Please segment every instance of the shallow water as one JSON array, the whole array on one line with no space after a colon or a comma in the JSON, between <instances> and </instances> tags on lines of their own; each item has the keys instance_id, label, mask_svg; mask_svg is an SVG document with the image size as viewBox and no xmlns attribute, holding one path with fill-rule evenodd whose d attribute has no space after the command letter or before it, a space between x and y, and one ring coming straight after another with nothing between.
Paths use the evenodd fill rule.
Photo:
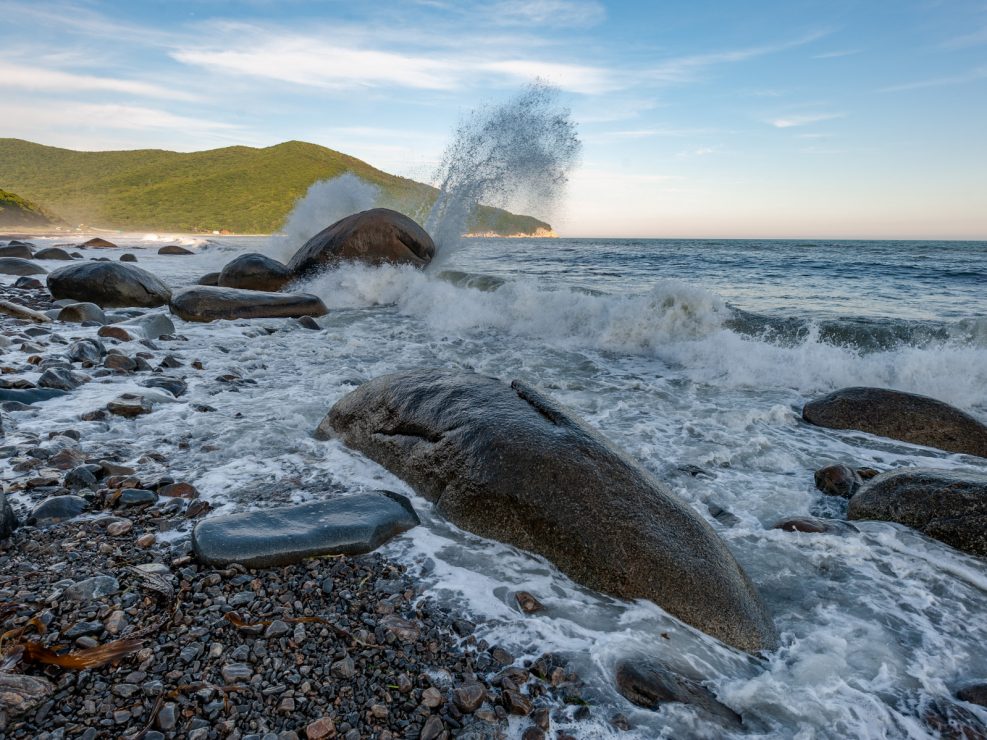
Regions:
<instances>
[{"instance_id":1,"label":"shallow water","mask_svg":"<svg viewBox=\"0 0 987 740\"><path fill-rule=\"evenodd\" d=\"M811 472L826 464L848 461L881 469L911 465L987 471L985 461L852 433L817 429L800 422L801 405L814 396L851 384L882 385L934 396L987 418L987 243L565 240L474 240L423 273L401 269L347 268L304 284L331 307L318 334L282 320L177 325L190 342L162 345L187 363L201 358L206 371L191 374L187 400L210 404L218 411L198 414L188 403L164 402L147 418L81 426L76 418L130 387L125 379L91 383L39 412L10 415L23 432L87 426L83 439L118 447L134 458L151 449L166 453L171 473L185 477L225 510L384 487L411 495L426 524L387 546L384 552L419 568L441 601L483 618L480 635L525 657L556 649L572 656L593 688L592 725L579 724L578 736L610 736L608 717L623 711L641 737L724 737L725 731L684 706L656 714L634 708L612 691L610 677L616 660L632 655L654 656L703 680L745 719L745 735L761 737L928 737L931 732L917 719L925 702L948 697L957 681L987 676L987 572L986 564L896 525L871 523L849 536L798 534L768 529L778 518L809 513L840 516L843 504L815 492ZM310 434L335 400L370 377L413 366L457 367L538 383L643 463L710 521L758 585L782 635L781 647L762 661L736 652L676 622L652 604L619 602L579 588L541 559L462 532L432 515L428 504L380 467L334 442L317 442ZM142 266L177 287L223 265L237 250L263 248L263 239L229 238L198 241L195 257L158 257L152 249L134 249ZM535 592L548 609L536 617L524 617L509 605L511 590ZM727 528L708 513L711 502L733 513L740 521ZM232 367L253 383L232 386L214 379ZM709 472L695 477L678 469L688 464Z\"/></svg>"}]
</instances>

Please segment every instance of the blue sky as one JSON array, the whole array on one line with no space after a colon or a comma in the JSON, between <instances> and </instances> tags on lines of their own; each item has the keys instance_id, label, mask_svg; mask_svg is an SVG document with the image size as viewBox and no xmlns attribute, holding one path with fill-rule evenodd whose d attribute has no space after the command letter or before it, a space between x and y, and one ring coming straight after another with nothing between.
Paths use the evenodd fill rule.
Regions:
<instances>
[{"instance_id":1,"label":"blue sky","mask_svg":"<svg viewBox=\"0 0 987 740\"><path fill-rule=\"evenodd\" d=\"M471 107L508 98L536 76L558 85L578 124L585 151L565 199L547 218L567 235L652 236L987 238L987 0L843 0L611 2L584 0L266 1L25 2L0 0L0 134L78 149L165 148L190 151L234 144L265 146L292 139L315 142L355 155L387 171L428 181L452 128Z\"/></svg>"}]
</instances>

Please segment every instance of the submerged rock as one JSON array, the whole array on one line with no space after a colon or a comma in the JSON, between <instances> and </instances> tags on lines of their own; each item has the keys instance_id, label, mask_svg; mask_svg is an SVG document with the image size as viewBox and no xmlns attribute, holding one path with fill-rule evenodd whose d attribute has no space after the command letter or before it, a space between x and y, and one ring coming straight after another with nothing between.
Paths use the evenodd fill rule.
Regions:
<instances>
[{"instance_id":1,"label":"submerged rock","mask_svg":"<svg viewBox=\"0 0 987 740\"><path fill-rule=\"evenodd\" d=\"M390 209L376 208L343 218L309 239L290 260L287 268L295 275L304 276L346 261L354 261L375 265L386 264L408 264L418 267L425 267L435 255L435 246L430 236L411 218Z\"/></svg>"},{"instance_id":2,"label":"submerged rock","mask_svg":"<svg viewBox=\"0 0 987 740\"><path fill-rule=\"evenodd\" d=\"M223 267L217 279L217 286L248 290L278 292L289 282L293 279L293 275L284 264L256 252L239 256Z\"/></svg>"},{"instance_id":3,"label":"submerged rock","mask_svg":"<svg viewBox=\"0 0 987 740\"><path fill-rule=\"evenodd\" d=\"M692 705L717 718L733 728L739 728L742 723L741 716L721 702L717 700L714 694L699 683L673 671L667 667L656 662L633 661L625 660L617 664L615 675L617 688L621 695L634 704L653 710L658 710L666 703L680 703Z\"/></svg>"},{"instance_id":4,"label":"submerged rock","mask_svg":"<svg viewBox=\"0 0 987 740\"><path fill-rule=\"evenodd\" d=\"M981 706L987 707L987 680L972 681L965 684L956 691L956 697L963 701Z\"/></svg>"},{"instance_id":5,"label":"submerged rock","mask_svg":"<svg viewBox=\"0 0 987 740\"><path fill-rule=\"evenodd\" d=\"M151 402L139 394L125 393L107 404L106 410L115 415L130 418L151 413L153 409Z\"/></svg>"},{"instance_id":6,"label":"submerged rock","mask_svg":"<svg viewBox=\"0 0 987 740\"><path fill-rule=\"evenodd\" d=\"M0 257L0 274L15 275L25 275L48 274L46 269L26 259L15 257Z\"/></svg>"},{"instance_id":7,"label":"submerged rock","mask_svg":"<svg viewBox=\"0 0 987 740\"><path fill-rule=\"evenodd\" d=\"M168 315L161 313L150 313L145 315L126 320L119 323L120 326L135 327L139 329L146 339L153 340L165 335L173 335L176 330L175 325Z\"/></svg>"},{"instance_id":8,"label":"submerged rock","mask_svg":"<svg viewBox=\"0 0 987 740\"><path fill-rule=\"evenodd\" d=\"M419 520L410 503L405 497L389 492L372 492L292 506L272 508L207 519L196 526L192 535L194 552L201 563L215 566L238 562L250 568L258 568L288 565L307 558L333 554L355 555L372 551L393 537L419 524Z\"/></svg>"},{"instance_id":9,"label":"submerged rock","mask_svg":"<svg viewBox=\"0 0 987 740\"><path fill-rule=\"evenodd\" d=\"M182 290L175 294L170 305L171 311L186 321L205 322L220 320L263 318L297 318L303 316L321 316L327 313L327 308L317 296L303 293L293 294L265 292L218 287L201 286Z\"/></svg>"},{"instance_id":10,"label":"submerged rock","mask_svg":"<svg viewBox=\"0 0 987 740\"><path fill-rule=\"evenodd\" d=\"M0 388L0 402L15 402L25 404L32 404L47 401L54 398L66 395L65 391L52 388L10 389Z\"/></svg>"},{"instance_id":11,"label":"submerged rock","mask_svg":"<svg viewBox=\"0 0 987 740\"><path fill-rule=\"evenodd\" d=\"M944 470L924 469L906 469L882 474L874 478L851 499L848 509L848 518L855 520L875 520L896 522L913 528L933 538L971 554L987 556L987 475Z\"/></svg>"},{"instance_id":12,"label":"submerged rock","mask_svg":"<svg viewBox=\"0 0 987 740\"><path fill-rule=\"evenodd\" d=\"M79 248L117 248L117 245L104 239L97 237L98 238L93 238L81 244Z\"/></svg>"},{"instance_id":13,"label":"submerged rock","mask_svg":"<svg viewBox=\"0 0 987 740\"><path fill-rule=\"evenodd\" d=\"M35 278L27 276L20 277L14 282L13 287L21 289L25 289L36 290L44 288L44 284Z\"/></svg>"},{"instance_id":14,"label":"submerged rock","mask_svg":"<svg viewBox=\"0 0 987 740\"><path fill-rule=\"evenodd\" d=\"M28 260L33 258L33 251L27 244L11 242L10 244L4 246L0 246L0 258L4 258L8 257L24 259Z\"/></svg>"},{"instance_id":15,"label":"submerged rock","mask_svg":"<svg viewBox=\"0 0 987 740\"><path fill-rule=\"evenodd\" d=\"M987 457L987 426L968 414L943 402L924 396L886 389L862 387L853 387L840 390L805 404L802 417L811 424L834 429L851 429L906 442L940 449L951 452Z\"/></svg>"},{"instance_id":16,"label":"submerged rock","mask_svg":"<svg viewBox=\"0 0 987 740\"><path fill-rule=\"evenodd\" d=\"M103 308L124 307L154 307L166 304L172 293L157 277L140 268L117 262L87 262L64 266L50 274L47 279L49 291L55 299L68 299L94 303Z\"/></svg>"},{"instance_id":17,"label":"submerged rock","mask_svg":"<svg viewBox=\"0 0 987 740\"><path fill-rule=\"evenodd\" d=\"M124 262L129 262L134 263L138 261L136 255L129 253L124 253L119 257L119 261Z\"/></svg>"},{"instance_id":18,"label":"submerged rock","mask_svg":"<svg viewBox=\"0 0 987 740\"><path fill-rule=\"evenodd\" d=\"M435 503L435 510L463 529L543 555L577 582L621 598L647 598L687 623L731 645L750 651L774 647L777 639L774 626L753 584L709 525L637 463L543 392L519 380L507 385L495 379L464 372L424 369L383 376L366 383L337 402L315 433L322 439L334 434L411 484L419 493Z\"/></svg>"},{"instance_id":19,"label":"submerged rock","mask_svg":"<svg viewBox=\"0 0 987 740\"><path fill-rule=\"evenodd\" d=\"M815 471L814 478L816 488L826 494L846 498L850 498L863 484L863 480L856 470L846 465L832 465Z\"/></svg>"},{"instance_id":20,"label":"submerged rock","mask_svg":"<svg viewBox=\"0 0 987 740\"><path fill-rule=\"evenodd\" d=\"M800 516L783 519L771 525L770 529L778 529L789 532L798 532L818 534L826 534L843 535L858 532L857 528L845 521L833 519L826 519L809 516Z\"/></svg>"},{"instance_id":21,"label":"submerged rock","mask_svg":"<svg viewBox=\"0 0 987 740\"><path fill-rule=\"evenodd\" d=\"M157 253L160 255L174 255L179 256L194 255L193 251L177 245L168 245L160 248Z\"/></svg>"}]
</instances>

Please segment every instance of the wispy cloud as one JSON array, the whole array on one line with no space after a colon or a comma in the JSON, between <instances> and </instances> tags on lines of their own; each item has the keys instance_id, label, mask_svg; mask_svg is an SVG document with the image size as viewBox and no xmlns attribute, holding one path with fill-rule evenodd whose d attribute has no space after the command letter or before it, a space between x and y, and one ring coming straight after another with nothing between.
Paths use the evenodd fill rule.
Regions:
<instances>
[{"instance_id":1,"label":"wispy cloud","mask_svg":"<svg viewBox=\"0 0 987 740\"><path fill-rule=\"evenodd\" d=\"M553 27L589 27L602 22L606 16L606 11L603 5L595 0L502 0L489 6L489 16L497 22L523 25L534 24L547 24Z\"/></svg>"},{"instance_id":2,"label":"wispy cloud","mask_svg":"<svg viewBox=\"0 0 987 740\"><path fill-rule=\"evenodd\" d=\"M803 126L821 122L845 117L845 113L811 113L777 118L769 120L768 123L774 127L783 129Z\"/></svg>"},{"instance_id":3,"label":"wispy cloud","mask_svg":"<svg viewBox=\"0 0 987 740\"><path fill-rule=\"evenodd\" d=\"M54 69L14 64L0 60L0 89L21 89L36 92L77 93L103 92L118 93L135 96L180 100L195 100L199 97L183 91L146 82L101 76L77 74Z\"/></svg>"},{"instance_id":4,"label":"wispy cloud","mask_svg":"<svg viewBox=\"0 0 987 740\"><path fill-rule=\"evenodd\" d=\"M817 54L812 57L815 59L826 59L841 58L855 55L860 53L860 49L848 49L844 50L836 50Z\"/></svg>"},{"instance_id":5,"label":"wispy cloud","mask_svg":"<svg viewBox=\"0 0 987 740\"><path fill-rule=\"evenodd\" d=\"M937 87L961 85L987 78L987 65L962 74L909 82L882 88L880 92L890 93Z\"/></svg>"},{"instance_id":6,"label":"wispy cloud","mask_svg":"<svg viewBox=\"0 0 987 740\"><path fill-rule=\"evenodd\" d=\"M952 38L943 43L943 46L947 48L965 48L987 44L987 24L980 28L980 29L958 36Z\"/></svg>"}]
</instances>

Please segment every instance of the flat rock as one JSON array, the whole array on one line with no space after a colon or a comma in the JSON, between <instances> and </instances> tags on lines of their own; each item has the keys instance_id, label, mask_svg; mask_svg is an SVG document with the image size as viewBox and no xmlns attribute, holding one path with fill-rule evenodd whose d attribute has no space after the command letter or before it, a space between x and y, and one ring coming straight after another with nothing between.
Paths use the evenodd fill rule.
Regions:
<instances>
[{"instance_id":1,"label":"flat rock","mask_svg":"<svg viewBox=\"0 0 987 740\"><path fill-rule=\"evenodd\" d=\"M167 304L171 294L169 288L152 274L140 268L118 262L86 262L68 265L53 272L47 278L48 288L54 298L59 299L65 298L94 303L102 308L125 307L154 307Z\"/></svg>"},{"instance_id":2,"label":"flat rock","mask_svg":"<svg viewBox=\"0 0 987 740\"><path fill-rule=\"evenodd\" d=\"M409 264L418 267L425 267L435 255L435 245L428 233L412 219L398 212L383 208L376 208L348 216L331 225L308 240L289 261L288 268L293 274L300 276L308 275L344 262L361 262L372 265L389 264Z\"/></svg>"},{"instance_id":3,"label":"flat rock","mask_svg":"<svg viewBox=\"0 0 987 740\"><path fill-rule=\"evenodd\" d=\"M26 259L15 257L0 257L0 274L15 275L29 275L48 274L46 269Z\"/></svg>"},{"instance_id":4,"label":"flat rock","mask_svg":"<svg viewBox=\"0 0 987 740\"><path fill-rule=\"evenodd\" d=\"M943 402L924 396L880 388L853 387L842 389L806 404L803 409L803 418L811 424L834 429L851 429L910 443L936 448L951 452L987 457L987 426L968 414Z\"/></svg>"},{"instance_id":5,"label":"flat rock","mask_svg":"<svg viewBox=\"0 0 987 740\"><path fill-rule=\"evenodd\" d=\"M81 323L85 321L94 321L105 325L108 321L106 315L97 304L85 302L87 303L77 303L61 308L57 316L57 321L76 323Z\"/></svg>"},{"instance_id":6,"label":"flat rock","mask_svg":"<svg viewBox=\"0 0 987 740\"><path fill-rule=\"evenodd\" d=\"M905 469L881 474L869 481L849 502L848 517L853 520L871 520L890 521L908 526L958 549L976 555L987 556L987 475L935 469Z\"/></svg>"},{"instance_id":7,"label":"flat rock","mask_svg":"<svg viewBox=\"0 0 987 740\"><path fill-rule=\"evenodd\" d=\"M393 537L419 524L418 518L406 497L388 492L372 492L290 506L259 510L206 519L196 526L192 535L194 552L201 563L216 566L237 562L251 568L258 568L288 565L307 558L333 554L355 555L372 551Z\"/></svg>"},{"instance_id":8,"label":"flat rock","mask_svg":"<svg viewBox=\"0 0 987 740\"><path fill-rule=\"evenodd\" d=\"M809 516L799 516L786 518L778 521L771 525L770 529L778 529L789 532L798 532L814 534L824 534L843 535L858 532L857 528L847 522L834 519L826 519Z\"/></svg>"},{"instance_id":9,"label":"flat rock","mask_svg":"<svg viewBox=\"0 0 987 740\"><path fill-rule=\"evenodd\" d=\"M0 717L7 716L13 717L29 712L54 694L54 685L44 677L28 676L0 671Z\"/></svg>"},{"instance_id":10,"label":"flat rock","mask_svg":"<svg viewBox=\"0 0 987 740\"><path fill-rule=\"evenodd\" d=\"M50 388L16 389L8 389L0 388L0 402L15 402L29 405L50 400L62 396L66 395L66 391Z\"/></svg>"},{"instance_id":11,"label":"flat rock","mask_svg":"<svg viewBox=\"0 0 987 740\"><path fill-rule=\"evenodd\" d=\"M66 588L63 593L64 598L71 601L86 602L101 599L119 592L120 586L117 579L108 575L100 575L84 579L76 582Z\"/></svg>"},{"instance_id":12,"label":"flat rock","mask_svg":"<svg viewBox=\"0 0 987 740\"><path fill-rule=\"evenodd\" d=\"M217 279L217 286L240 289L261 291L278 292L289 282L293 279L293 275L285 265L271 258L259 253L250 253L239 256L224 266Z\"/></svg>"},{"instance_id":13,"label":"flat rock","mask_svg":"<svg viewBox=\"0 0 987 740\"><path fill-rule=\"evenodd\" d=\"M618 691L631 703L653 710L659 710L664 704L673 703L689 704L720 720L730 727L737 728L741 726L741 716L716 699L715 695L696 681L673 671L667 667L656 662L624 660L616 665L616 683Z\"/></svg>"},{"instance_id":14,"label":"flat rock","mask_svg":"<svg viewBox=\"0 0 987 740\"><path fill-rule=\"evenodd\" d=\"M315 433L320 439L335 435L400 477L435 504L435 511L464 529L544 556L578 583L625 599L646 598L687 623L737 648L753 651L774 647L778 635L754 585L710 526L644 468L542 391L519 380L508 385L478 374L424 368L381 377L364 384L337 402Z\"/></svg>"},{"instance_id":15,"label":"flat rock","mask_svg":"<svg viewBox=\"0 0 987 740\"><path fill-rule=\"evenodd\" d=\"M297 318L303 316L321 316L327 313L327 308L317 296L303 293L295 294L265 292L218 287L201 286L185 289L176 293L173 297L170 306L171 311L186 321L205 322L220 320L263 318Z\"/></svg>"}]
</instances>

